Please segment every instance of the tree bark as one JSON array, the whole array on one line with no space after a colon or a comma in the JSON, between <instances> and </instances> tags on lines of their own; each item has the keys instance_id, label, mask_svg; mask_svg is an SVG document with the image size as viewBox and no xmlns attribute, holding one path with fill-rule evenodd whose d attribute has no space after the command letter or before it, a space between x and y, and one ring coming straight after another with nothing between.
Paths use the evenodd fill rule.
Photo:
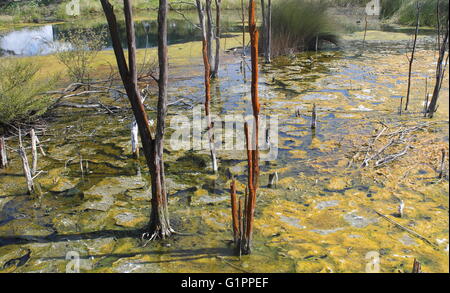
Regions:
<instances>
[{"instance_id":1,"label":"tree bark","mask_svg":"<svg viewBox=\"0 0 450 293\"><path fill-rule=\"evenodd\" d=\"M159 0L158 23L158 54L160 75L158 82L159 89L156 134L152 134L149 124L148 117L145 111L137 84L136 57L136 49L134 33L134 25L130 0L124 0L124 9L128 47L129 67L125 60L125 55L119 37L118 27L113 7L108 0L100 0L107 20L113 47L120 75L133 111L136 120L147 165L150 171L152 187L152 205L149 230L150 239L169 237L173 231L170 225L168 214L166 192L164 181L164 168L162 154L166 109L167 85L167 13L168 7L167 0Z\"/></svg>"},{"instance_id":2,"label":"tree bark","mask_svg":"<svg viewBox=\"0 0 450 293\"><path fill-rule=\"evenodd\" d=\"M255 173L257 175L253 178L255 179L254 186L258 186L259 165L258 162L259 152L258 148L259 126L259 119L260 107L258 89L259 70L258 59L259 55L258 48L259 33L257 29L256 22L256 5L254 0L250 0L249 17L249 28L251 40L251 66L252 70L251 93L253 113L255 122L254 141L254 147L255 151L253 160Z\"/></svg>"}]
</instances>

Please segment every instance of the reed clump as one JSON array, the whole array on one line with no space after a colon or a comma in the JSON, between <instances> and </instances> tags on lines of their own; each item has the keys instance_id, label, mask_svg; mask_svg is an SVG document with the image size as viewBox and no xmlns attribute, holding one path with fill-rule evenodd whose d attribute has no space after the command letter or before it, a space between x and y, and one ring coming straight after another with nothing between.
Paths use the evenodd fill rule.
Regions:
<instances>
[{"instance_id":1,"label":"reed clump","mask_svg":"<svg viewBox=\"0 0 450 293\"><path fill-rule=\"evenodd\" d=\"M336 44L338 43L338 37L337 32L333 29L336 27L327 13L328 4L323 1L290 0L284 1L277 1L273 4L272 21L272 55L276 57L282 55L290 54L302 51L314 50L319 46L325 42Z\"/></svg>"}]
</instances>

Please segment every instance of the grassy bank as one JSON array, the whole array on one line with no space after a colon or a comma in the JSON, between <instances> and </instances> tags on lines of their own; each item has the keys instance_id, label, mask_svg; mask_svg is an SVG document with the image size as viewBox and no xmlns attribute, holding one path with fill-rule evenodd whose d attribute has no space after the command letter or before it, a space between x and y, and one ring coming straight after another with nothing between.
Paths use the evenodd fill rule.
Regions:
<instances>
[{"instance_id":1,"label":"grassy bank","mask_svg":"<svg viewBox=\"0 0 450 293\"><path fill-rule=\"evenodd\" d=\"M417 14L416 6L417 0L390 0L388 1L382 1L382 18L386 19L392 22L403 25L415 25L416 19L416 12ZM420 22L422 26L430 26L434 27L437 23L437 6L438 0L423 0L419 1L421 6L420 13ZM440 9L441 15L445 13L448 17L449 2L444 0L440 0Z\"/></svg>"}]
</instances>

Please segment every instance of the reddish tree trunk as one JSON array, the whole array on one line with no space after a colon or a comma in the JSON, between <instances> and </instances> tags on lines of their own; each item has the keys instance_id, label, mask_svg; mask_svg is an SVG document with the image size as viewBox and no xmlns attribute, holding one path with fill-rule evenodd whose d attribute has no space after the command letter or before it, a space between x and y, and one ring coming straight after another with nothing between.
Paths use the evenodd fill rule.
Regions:
<instances>
[{"instance_id":1,"label":"reddish tree trunk","mask_svg":"<svg viewBox=\"0 0 450 293\"><path fill-rule=\"evenodd\" d=\"M167 74L167 0L160 0L159 4L158 23L158 53L160 69L158 106L156 135L152 135L148 119L140 94L137 82L136 57L136 51L134 27L131 4L131 0L124 0L124 10L127 36L129 65L127 66L124 52L119 37L118 27L113 7L108 0L100 0L107 20L113 47L120 75L133 111L134 116L137 122L143 148L144 155L151 174L152 192L152 203L150 229L151 239L159 237L164 238L170 236L173 231L170 226L168 215L166 194L164 183L164 170L162 154L164 130L165 126Z\"/></svg>"}]
</instances>

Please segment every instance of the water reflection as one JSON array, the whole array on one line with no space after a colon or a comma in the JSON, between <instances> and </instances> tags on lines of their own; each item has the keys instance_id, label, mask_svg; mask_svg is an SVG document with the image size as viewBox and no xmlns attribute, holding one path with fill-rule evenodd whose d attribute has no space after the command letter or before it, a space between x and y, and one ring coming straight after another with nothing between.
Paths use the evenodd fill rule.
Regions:
<instances>
[{"instance_id":1,"label":"water reflection","mask_svg":"<svg viewBox=\"0 0 450 293\"><path fill-rule=\"evenodd\" d=\"M10 55L23 56L27 56L44 55L53 53L67 45L60 41L66 34L78 28L72 24L57 24L55 25L47 25L36 27L30 27L10 32L0 36L0 56ZM168 24L168 40L169 44L174 44L201 40L201 34L195 24L195 18L191 21L183 19L171 19ZM136 39L136 44L137 48L157 47L157 20L148 20L135 23ZM123 47L127 49L125 26L124 22L119 22L119 32L122 42ZM230 22L224 19L222 23L222 31L226 33L234 30L229 24ZM101 23L91 27L96 32L107 31L107 27L105 23ZM112 45L108 34L106 50L111 49Z\"/></svg>"},{"instance_id":2,"label":"water reflection","mask_svg":"<svg viewBox=\"0 0 450 293\"><path fill-rule=\"evenodd\" d=\"M66 34L76 28L70 25L48 25L30 28L26 28L11 32L5 35L0 37L0 55L30 56L51 54L66 46L61 40ZM194 25L187 21L181 20L173 20L169 22L168 34L169 44L173 44L199 40L201 35ZM138 48L154 47L157 43L157 25L156 21L146 21L142 22L137 22L135 26L136 32L136 44ZM124 23L119 23L119 31L122 41L123 48L126 48L125 27ZM101 24L91 28L95 31L99 32L106 29L106 24ZM108 37L106 49L111 49L111 42Z\"/></svg>"},{"instance_id":3,"label":"water reflection","mask_svg":"<svg viewBox=\"0 0 450 293\"><path fill-rule=\"evenodd\" d=\"M53 53L58 46L57 38L55 38L55 32L52 24L33 28L27 28L12 32L0 37L0 55L17 55L22 56L43 55Z\"/></svg>"}]
</instances>

